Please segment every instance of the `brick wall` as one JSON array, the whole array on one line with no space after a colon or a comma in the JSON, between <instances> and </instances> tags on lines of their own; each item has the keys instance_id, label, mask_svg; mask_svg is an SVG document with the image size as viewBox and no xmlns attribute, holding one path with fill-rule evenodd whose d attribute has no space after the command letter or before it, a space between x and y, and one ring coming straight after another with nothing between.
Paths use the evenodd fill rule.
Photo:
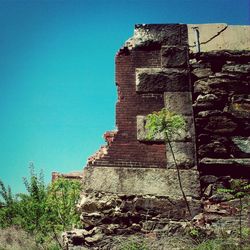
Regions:
<instances>
[{"instance_id":1,"label":"brick wall","mask_svg":"<svg viewBox=\"0 0 250 250\"><path fill-rule=\"evenodd\" d=\"M136 119L136 115L145 115L163 108L164 102L163 93L154 95L139 94L136 92L135 77L135 69L142 67L160 67L160 50L142 51L125 51L121 50L116 57L116 83L118 90L118 100L116 106L116 123L118 131L112 143L108 149L108 154L93 163L98 165L102 164L108 166L112 165L121 166L164 166L166 161L165 146L163 143L142 143L137 140Z\"/></svg>"},{"instance_id":2,"label":"brick wall","mask_svg":"<svg viewBox=\"0 0 250 250\"><path fill-rule=\"evenodd\" d=\"M137 42L135 38L133 43L138 43L137 45L133 44L133 49L129 48L129 44L118 52L116 56L116 83L118 91L118 100L116 106L116 125L118 130L114 137L113 141L107 147L107 152L97 159L89 161L88 165L105 166L119 166L142 167L166 167L166 147L164 141L152 142L145 142L137 140L137 116L144 116L153 112L161 110L164 106L164 89L160 90L155 90L137 91L136 86L136 70L143 68L156 68L160 69L162 66L162 46L165 45L187 44L187 31L185 25L137 25L134 32L145 32L151 36L155 36L153 40L148 39L147 34L144 41Z\"/></svg>"}]
</instances>

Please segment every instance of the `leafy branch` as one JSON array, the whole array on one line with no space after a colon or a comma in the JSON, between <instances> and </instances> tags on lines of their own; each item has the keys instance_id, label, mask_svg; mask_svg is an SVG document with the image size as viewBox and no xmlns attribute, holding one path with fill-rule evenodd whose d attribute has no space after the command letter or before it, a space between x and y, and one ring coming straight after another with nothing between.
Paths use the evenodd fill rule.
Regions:
<instances>
[{"instance_id":1,"label":"leafy branch","mask_svg":"<svg viewBox=\"0 0 250 250\"><path fill-rule=\"evenodd\" d=\"M177 133L178 135L180 130L185 128L186 124L186 123L182 115L179 115L173 112L171 112L163 108L163 109L157 112L153 112L153 113L146 116L146 123L145 127L147 130L147 139L150 140L154 139L154 137L160 134L163 134L165 143L168 144L172 155L173 159L177 172L178 180L181 192L189 213L191 217L192 215L191 210L184 191L180 174L180 170L177 162L171 142L172 139Z\"/></svg>"}]
</instances>

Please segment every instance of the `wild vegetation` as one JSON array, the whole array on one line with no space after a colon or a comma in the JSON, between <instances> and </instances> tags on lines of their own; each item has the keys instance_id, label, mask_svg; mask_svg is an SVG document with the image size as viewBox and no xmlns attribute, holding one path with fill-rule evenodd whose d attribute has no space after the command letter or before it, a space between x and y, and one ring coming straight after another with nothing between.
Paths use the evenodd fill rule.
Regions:
<instances>
[{"instance_id":1,"label":"wild vegetation","mask_svg":"<svg viewBox=\"0 0 250 250\"><path fill-rule=\"evenodd\" d=\"M21 193L13 196L12 189L8 186L6 186L0 179L0 228L2 237L0 239L0 249L47 249L54 250L62 248L62 244L60 239L60 235L63 231L71 229L74 227L80 227L80 217L76 210L76 204L79 199L80 195L81 184L76 181L72 181L61 178L48 185L45 185L42 172L40 174L36 174L33 165L30 165L30 178L24 178L24 183L27 193ZM25 241L30 242L24 247L23 245ZM17 234L21 237L18 239ZM6 235L5 239L2 235Z\"/></svg>"},{"instance_id":2,"label":"wild vegetation","mask_svg":"<svg viewBox=\"0 0 250 250\"><path fill-rule=\"evenodd\" d=\"M153 138L158 134L163 134L165 142L168 145L173 158L174 163L177 171L177 175L179 183L180 190L181 190L183 198L186 204L190 217L192 216L191 210L187 200L186 195L184 191L181 178L180 171L171 142L172 137L179 133L180 131L181 130L185 128L186 124L185 120L183 116L169 111L164 108L163 109L157 112L153 112L152 114L147 115L146 120L146 129L148 129L147 137L149 140Z\"/></svg>"}]
</instances>

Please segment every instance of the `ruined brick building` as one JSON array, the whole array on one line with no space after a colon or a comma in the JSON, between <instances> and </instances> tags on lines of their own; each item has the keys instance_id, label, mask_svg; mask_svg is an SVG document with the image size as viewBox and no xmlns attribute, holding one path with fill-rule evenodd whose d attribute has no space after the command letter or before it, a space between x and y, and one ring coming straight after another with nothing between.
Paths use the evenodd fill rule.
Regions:
<instances>
[{"instance_id":1,"label":"ruined brick building","mask_svg":"<svg viewBox=\"0 0 250 250\"><path fill-rule=\"evenodd\" d=\"M250 49L250 26L232 26L224 24L197 25L175 24L154 24L152 25L136 25L133 37L129 39L116 55L116 82L118 93L118 100L116 106L116 122L117 130L105 134L107 145L90 158L83 175L83 197L79 207L85 228L64 235L65 244L69 249L75 245L93 246L102 244L103 240L115 234L145 233L149 231L162 230L171 224L181 228L183 221L190 219L179 185L176 169L169 149L162 138L156 138L150 141L146 140L145 116L153 112L164 108L182 115L188 125L176 136L171 141L179 166L183 186L191 211L191 217L199 216L204 220L209 221L212 206L216 204L218 209L223 201L218 198L216 187L229 187L232 179L249 180L250 176ZM227 212L213 220L227 223L231 214ZM201 197L207 201L201 202Z\"/></svg>"}]
</instances>

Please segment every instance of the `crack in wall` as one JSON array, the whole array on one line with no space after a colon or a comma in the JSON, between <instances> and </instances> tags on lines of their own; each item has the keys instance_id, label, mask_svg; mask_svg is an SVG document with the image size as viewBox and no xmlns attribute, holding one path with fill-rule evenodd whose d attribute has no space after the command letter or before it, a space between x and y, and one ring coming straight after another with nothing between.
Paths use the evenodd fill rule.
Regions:
<instances>
[{"instance_id":1,"label":"crack in wall","mask_svg":"<svg viewBox=\"0 0 250 250\"><path fill-rule=\"evenodd\" d=\"M228 28L228 25L225 26L225 27L218 32L216 33L218 34L216 34L210 38L206 41L204 42L200 42L199 45L203 45L208 43L217 37L222 33ZM192 48L196 47L196 43L195 45L190 45L188 46Z\"/></svg>"}]
</instances>

